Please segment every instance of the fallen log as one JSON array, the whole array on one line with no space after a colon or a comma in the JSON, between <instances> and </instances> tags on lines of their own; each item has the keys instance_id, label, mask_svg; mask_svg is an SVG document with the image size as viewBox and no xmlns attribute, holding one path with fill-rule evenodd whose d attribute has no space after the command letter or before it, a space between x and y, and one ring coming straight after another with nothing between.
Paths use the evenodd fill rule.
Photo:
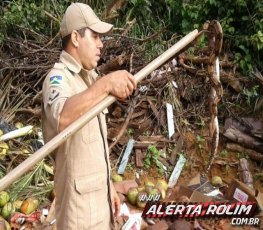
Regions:
<instances>
[{"instance_id":1,"label":"fallen log","mask_svg":"<svg viewBox=\"0 0 263 230\"><path fill-rule=\"evenodd\" d=\"M228 150L242 153L246 153L249 157L249 158L259 162L262 162L263 160L263 154L257 152L251 149L245 148L237 144L233 143L227 143L226 148Z\"/></svg>"},{"instance_id":2,"label":"fallen log","mask_svg":"<svg viewBox=\"0 0 263 230\"><path fill-rule=\"evenodd\" d=\"M254 138L247 134L246 134L235 128L228 128L223 135L229 139L230 140L234 142L236 142L242 144L246 147L252 149L253 149L262 153L263 153L263 143L258 141Z\"/></svg>"}]
</instances>

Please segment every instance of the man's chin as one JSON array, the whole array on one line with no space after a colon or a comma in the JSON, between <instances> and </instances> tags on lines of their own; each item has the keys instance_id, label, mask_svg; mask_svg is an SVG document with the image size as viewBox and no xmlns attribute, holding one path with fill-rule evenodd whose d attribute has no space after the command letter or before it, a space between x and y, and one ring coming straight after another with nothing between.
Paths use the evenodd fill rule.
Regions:
<instances>
[{"instance_id":1,"label":"man's chin","mask_svg":"<svg viewBox=\"0 0 263 230\"><path fill-rule=\"evenodd\" d=\"M87 70L91 70L97 67L98 63L94 63L94 64L87 66L85 66L83 67Z\"/></svg>"}]
</instances>

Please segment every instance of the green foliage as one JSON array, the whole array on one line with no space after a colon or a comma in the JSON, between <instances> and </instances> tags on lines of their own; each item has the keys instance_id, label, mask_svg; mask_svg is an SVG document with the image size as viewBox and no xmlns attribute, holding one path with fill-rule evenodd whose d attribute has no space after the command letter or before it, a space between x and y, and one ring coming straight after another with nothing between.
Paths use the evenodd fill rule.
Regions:
<instances>
[{"instance_id":1,"label":"green foliage","mask_svg":"<svg viewBox=\"0 0 263 230\"><path fill-rule=\"evenodd\" d=\"M258 85L255 86L250 89L250 90L246 88L243 89L243 94L245 95L247 104L249 105L247 106L253 106L255 104L255 100L257 99L259 95L258 91L259 87Z\"/></svg>"},{"instance_id":2,"label":"green foliage","mask_svg":"<svg viewBox=\"0 0 263 230\"><path fill-rule=\"evenodd\" d=\"M64 11L68 1L63 1L64 3L63 5L61 1L53 1L57 4L55 9L51 1L23 0L14 0L8 2L2 9L1 15L2 19L0 23L1 33L6 36L17 36L24 37L23 30L29 30L49 36L52 34L57 33L59 27L59 23L52 20L46 15L45 11L49 13L58 19L60 19L58 14L62 14Z\"/></svg>"},{"instance_id":3,"label":"green foliage","mask_svg":"<svg viewBox=\"0 0 263 230\"><path fill-rule=\"evenodd\" d=\"M49 181L50 177L49 173L46 171L45 166L44 160L43 160L35 166L34 170L31 171L22 177L20 178L10 186L9 190L10 198L13 202L15 200L19 197L21 199L25 199L31 196L35 196L36 197L40 200L42 201L46 200L53 188L53 184Z\"/></svg>"},{"instance_id":4,"label":"green foliage","mask_svg":"<svg viewBox=\"0 0 263 230\"><path fill-rule=\"evenodd\" d=\"M249 157L246 152L238 152L237 154L237 158L240 159L244 158L248 160L249 160Z\"/></svg>"},{"instance_id":5,"label":"green foliage","mask_svg":"<svg viewBox=\"0 0 263 230\"><path fill-rule=\"evenodd\" d=\"M225 158L229 156L229 152L225 149L221 151L220 154L221 157Z\"/></svg>"},{"instance_id":6,"label":"green foliage","mask_svg":"<svg viewBox=\"0 0 263 230\"><path fill-rule=\"evenodd\" d=\"M126 168L128 170L132 171L133 169L133 165L131 163L127 163Z\"/></svg>"},{"instance_id":7,"label":"green foliage","mask_svg":"<svg viewBox=\"0 0 263 230\"><path fill-rule=\"evenodd\" d=\"M205 140L202 136L198 135L196 137L196 144L199 150L201 151L203 149L203 145Z\"/></svg>"},{"instance_id":8,"label":"green foliage","mask_svg":"<svg viewBox=\"0 0 263 230\"><path fill-rule=\"evenodd\" d=\"M164 173L163 164L158 160L161 155L160 151L158 151L158 149L153 145L149 145L148 149L144 163L145 168L148 169L150 168L151 164L151 163L155 164L155 165L158 169L159 174L163 175Z\"/></svg>"},{"instance_id":9,"label":"green foliage","mask_svg":"<svg viewBox=\"0 0 263 230\"><path fill-rule=\"evenodd\" d=\"M127 136L130 138L132 138L134 133L134 129L130 128L127 130Z\"/></svg>"},{"instance_id":10,"label":"green foliage","mask_svg":"<svg viewBox=\"0 0 263 230\"><path fill-rule=\"evenodd\" d=\"M165 0L161 1L141 0L130 0L121 10L119 16L112 23L119 27L127 26L127 23L136 18L136 23L129 30L129 36L140 38L144 38L164 29L167 28L158 39L150 40L144 44L145 55L150 59L166 50L168 45L173 45L163 41L170 39L174 35L186 34L196 28L201 28L205 21L216 19L220 21L223 29L225 43L235 55L235 60L240 66L244 74L249 74L255 65L262 72L263 66L262 62L263 56L263 2L258 0L238 0L234 1L204 0ZM0 3L0 37L10 36L17 37L15 36L25 37L24 30L29 30L49 36L54 36L58 31L59 27L59 23L51 19L46 12L60 20L66 8L73 0L54 0L50 1L40 0L6 0ZM91 5L97 12L101 12L111 0L103 0L99 1L91 0L79 0Z\"/></svg>"},{"instance_id":11,"label":"green foliage","mask_svg":"<svg viewBox=\"0 0 263 230\"><path fill-rule=\"evenodd\" d=\"M122 11L121 18L125 18L125 23L130 20L136 18L137 22L130 34L136 37L147 36L159 30L163 27L167 27L167 32L163 35L162 40L169 38L175 33L186 34L196 28L201 28L204 23L208 20L219 20L223 29L225 43L230 44L231 51L236 52L235 57L236 61L240 66L244 74L249 74L252 70L252 66L255 65L261 70L263 69L262 61L263 39L263 5L262 1L254 0L221 1L217 0L167 0L161 1L139 0L131 0ZM152 46L153 53L159 50L159 55L163 50L162 46L156 48Z\"/></svg>"}]
</instances>

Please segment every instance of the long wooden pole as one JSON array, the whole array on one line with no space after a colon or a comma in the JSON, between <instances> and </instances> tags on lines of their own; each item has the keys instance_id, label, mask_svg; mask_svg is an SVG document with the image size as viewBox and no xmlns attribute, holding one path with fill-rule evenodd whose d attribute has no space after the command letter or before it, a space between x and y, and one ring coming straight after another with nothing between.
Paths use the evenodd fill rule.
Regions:
<instances>
[{"instance_id":1,"label":"long wooden pole","mask_svg":"<svg viewBox=\"0 0 263 230\"><path fill-rule=\"evenodd\" d=\"M0 181L0 191L6 188L16 180L31 169L35 164L39 162L45 157L53 151L61 144L64 142L72 135L80 129L93 118L102 111L114 102L116 98L110 95L108 96L102 101L70 125L46 144L9 173L4 177ZM134 76L137 82L139 82L153 71L159 67L173 57L177 53L184 48L194 40L198 37L198 30L194 30L188 34L180 40L174 45L163 53L151 62L145 67L136 74Z\"/></svg>"}]
</instances>

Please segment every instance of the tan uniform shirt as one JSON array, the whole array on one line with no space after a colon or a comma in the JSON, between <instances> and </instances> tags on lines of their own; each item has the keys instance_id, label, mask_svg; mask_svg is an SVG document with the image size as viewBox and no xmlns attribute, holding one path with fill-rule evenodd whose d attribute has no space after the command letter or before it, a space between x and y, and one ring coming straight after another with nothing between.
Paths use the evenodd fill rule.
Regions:
<instances>
[{"instance_id":1,"label":"tan uniform shirt","mask_svg":"<svg viewBox=\"0 0 263 230\"><path fill-rule=\"evenodd\" d=\"M55 168L56 215L58 229L61 230L73 229L71 230L92 229L109 229L111 213L109 194L109 162L105 114L101 113L99 116L101 121L100 123L98 116L94 118L80 130L74 134L65 142L57 148L54 154L56 163ZM58 134L59 121L61 112L65 102L68 98L83 91L88 87L83 78L92 83L98 75L93 71L88 71L84 69L66 52L62 51L60 58L60 63L56 63L45 79L43 86L43 111L42 116L43 130L45 141L48 141Z\"/></svg>"}]
</instances>

